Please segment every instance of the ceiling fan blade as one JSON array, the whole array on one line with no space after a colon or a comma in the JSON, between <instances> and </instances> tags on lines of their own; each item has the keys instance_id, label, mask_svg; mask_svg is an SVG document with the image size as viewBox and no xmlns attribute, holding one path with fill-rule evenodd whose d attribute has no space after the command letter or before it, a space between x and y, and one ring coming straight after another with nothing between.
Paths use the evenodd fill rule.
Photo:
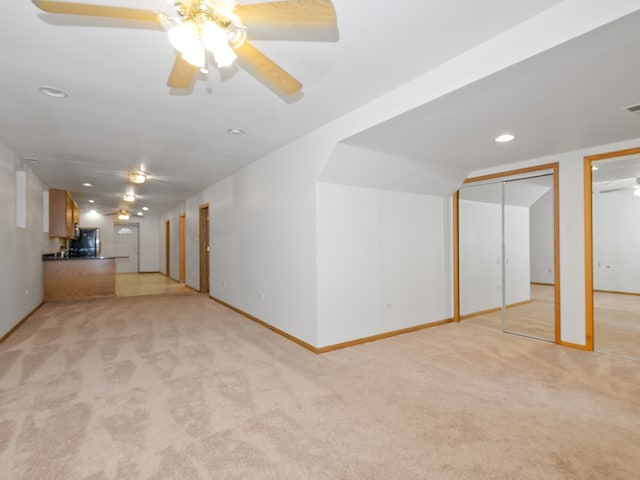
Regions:
<instances>
[{"instance_id":1,"label":"ceiling fan blade","mask_svg":"<svg viewBox=\"0 0 640 480\"><path fill-rule=\"evenodd\" d=\"M263 54L247 41L234 49L238 56L245 62L270 85L283 93L291 95L297 92L302 88L302 84Z\"/></svg>"},{"instance_id":2,"label":"ceiling fan blade","mask_svg":"<svg viewBox=\"0 0 640 480\"><path fill-rule=\"evenodd\" d=\"M135 9L69 2L62 2L43 0L32 0L33 4L38 8L47 13L74 15L80 15L121 19L159 23L158 13L151 11Z\"/></svg>"},{"instance_id":3,"label":"ceiling fan blade","mask_svg":"<svg viewBox=\"0 0 640 480\"><path fill-rule=\"evenodd\" d=\"M189 88L191 85L199 69L185 60L178 54L175 61L167 83L168 86L172 88Z\"/></svg>"},{"instance_id":4,"label":"ceiling fan blade","mask_svg":"<svg viewBox=\"0 0 640 480\"><path fill-rule=\"evenodd\" d=\"M240 17L243 23L247 25L269 23L267 24L290 26L324 26L335 25L337 21L334 6L330 0L287 0L281 1L242 5L237 6L234 12Z\"/></svg>"}]
</instances>

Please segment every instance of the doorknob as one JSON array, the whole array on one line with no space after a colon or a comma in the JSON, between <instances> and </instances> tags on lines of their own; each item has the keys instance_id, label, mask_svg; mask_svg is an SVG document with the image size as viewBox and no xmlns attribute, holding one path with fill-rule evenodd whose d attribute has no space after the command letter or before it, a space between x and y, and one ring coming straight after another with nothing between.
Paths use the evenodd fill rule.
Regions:
<instances>
[{"instance_id":1,"label":"doorknob","mask_svg":"<svg viewBox=\"0 0 640 480\"><path fill-rule=\"evenodd\" d=\"M206 252L210 252L210 247L208 244L206 247Z\"/></svg>"}]
</instances>

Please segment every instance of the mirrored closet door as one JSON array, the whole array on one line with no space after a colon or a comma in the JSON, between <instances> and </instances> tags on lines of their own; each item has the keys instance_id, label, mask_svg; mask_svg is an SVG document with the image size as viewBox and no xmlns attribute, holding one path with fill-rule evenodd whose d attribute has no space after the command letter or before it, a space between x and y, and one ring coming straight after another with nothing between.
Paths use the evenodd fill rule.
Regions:
<instances>
[{"instance_id":1,"label":"mirrored closet door","mask_svg":"<svg viewBox=\"0 0 640 480\"><path fill-rule=\"evenodd\" d=\"M557 336L556 281L556 208L553 170L541 170L524 174L505 176L484 181L467 183L459 192L458 205L459 311L461 321L471 324L555 342Z\"/></svg>"},{"instance_id":2,"label":"mirrored closet door","mask_svg":"<svg viewBox=\"0 0 640 480\"><path fill-rule=\"evenodd\" d=\"M640 360L640 154L592 162L592 241L594 351Z\"/></svg>"}]
</instances>

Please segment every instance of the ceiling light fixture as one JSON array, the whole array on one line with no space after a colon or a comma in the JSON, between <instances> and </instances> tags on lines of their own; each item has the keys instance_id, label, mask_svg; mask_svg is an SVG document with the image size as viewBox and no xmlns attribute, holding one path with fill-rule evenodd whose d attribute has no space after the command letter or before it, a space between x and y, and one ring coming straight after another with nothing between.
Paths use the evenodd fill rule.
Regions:
<instances>
[{"instance_id":1,"label":"ceiling light fixture","mask_svg":"<svg viewBox=\"0 0 640 480\"><path fill-rule=\"evenodd\" d=\"M96 202L92 199L91 199L87 201L91 204L95 203Z\"/></svg>"},{"instance_id":2,"label":"ceiling light fixture","mask_svg":"<svg viewBox=\"0 0 640 480\"><path fill-rule=\"evenodd\" d=\"M123 209L123 210L120 211L117 218L119 219L117 220L129 220L130 218L128 211Z\"/></svg>"},{"instance_id":3,"label":"ceiling light fixture","mask_svg":"<svg viewBox=\"0 0 640 480\"><path fill-rule=\"evenodd\" d=\"M142 208L143 211L148 211L149 209L149 208L145 206L143 207Z\"/></svg>"},{"instance_id":4,"label":"ceiling light fixture","mask_svg":"<svg viewBox=\"0 0 640 480\"><path fill-rule=\"evenodd\" d=\"M68 97L68 94L64 91L55 87L47 86L43 86L39 88L39 91L45 95L56 98L64 98Z\"/></svg>"},{"instance_id":5,"label":"ceiling light fixture","mask_svg":"<svg viewBox=\"0 0 640 480\"><path fill-rule=\"evenodd\" d=\"M227 133L233 135L244 135L245 133L245 131L241 129L233 128L227 130Z\"/></svg>"},{"instance_id":6,"label":"ceiling light fixture","mask_svg":"<svg viewBox=\"0 0 640 480\"><path fill-rule=\"evenodd\" d=\"M129 202L130 203L135 201L136 199L136 197L134 193L132 192L127 192L122 197L125 202Z\"/></svg>"},{"instance_id":7,"label":"ceiling light fixture","mask_svg":"<svg viewBox=\"0 0 640 480\"><path fill-rule=\"evenodd\" d=\"M129 181L135 184L141 184L145 183L147 177L145 173L139 172L132 172L134 173L129 173L128 176Z\"/></svg>"},{"instance_id":8,"label":"ceiling light fixture","mask_svg":"<svg viewBox=\"0 0 640 480\"><path fill-rule=\"evenodd\" d=\"M230 0L214 2L207 0L187 0L176 3L176 8L181 18L176 25L176 20L166 17L160 17L163 24L168 30L169 40L173 47L180 52L184 60L199 68L204 68L206 51L212 52L216 65L220 68L230 66L237 57L233 49L242 45L246 38L246 29L238 17L233 12L237 2Z\"/></svg>"},{"instance_id":9,"label":"ceiling light fixture","mask_svg":"<svg viewBox=\"0 0 640 480\"><path fill-rule=\"evenodd\" d=\"M94 186L90 183L86 182L82 184L83 186L87 187L91 187Z\"/></svg>"},{"instance_id":10,"label":"ceiling light fixture","mask_svg":"<svg viewBox=\"0 0 640 480\"><path fill-rule=\"evenodd\" d=\"M140 212L137 212L138 217L139 216L143 216L144 215L142 211L138 211Z\"/></svg>"},{"instance_id":11,"label":"ceiling light fixture","mask_svg":"<svg viewBox=\"0 0 640 480\"><path fill-rule=\"evenodd\" d=\"M500 135L494 139L495 142L500 143L505 143L513 141L515 138L515 136L511 134L506 133Z\"/></svg>"},{"instance_id":12,"label":"ceiling light fixture","mask_svg":"<svg viewBox=\"0 0 640 480\"><path fill-rule=\"evenodd\" d=\"M600 168L598 166L594 165L591 168L592 171L596 171Z\"/></svg>"}]
</instances>

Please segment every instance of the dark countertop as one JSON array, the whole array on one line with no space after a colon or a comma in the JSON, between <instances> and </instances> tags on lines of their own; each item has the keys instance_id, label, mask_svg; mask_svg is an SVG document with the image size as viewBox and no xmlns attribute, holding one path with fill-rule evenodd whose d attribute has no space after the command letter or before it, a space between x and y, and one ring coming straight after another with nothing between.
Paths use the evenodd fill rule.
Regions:
<instances>
[{"instance_id":1,"label":"dark countertop","mask_svg":"<svg viewBox=\"0 0 640 480\"><path fill-rule=\"evenodd\" d=\"M42 261L53 261L76 260L99 260L125 258L130 258L127 256L112 256L106 257L102 256L96 257L72 257L64 256L66 257L61 257L55 254L42 254Z\"/></svg>"}]
</instances>

